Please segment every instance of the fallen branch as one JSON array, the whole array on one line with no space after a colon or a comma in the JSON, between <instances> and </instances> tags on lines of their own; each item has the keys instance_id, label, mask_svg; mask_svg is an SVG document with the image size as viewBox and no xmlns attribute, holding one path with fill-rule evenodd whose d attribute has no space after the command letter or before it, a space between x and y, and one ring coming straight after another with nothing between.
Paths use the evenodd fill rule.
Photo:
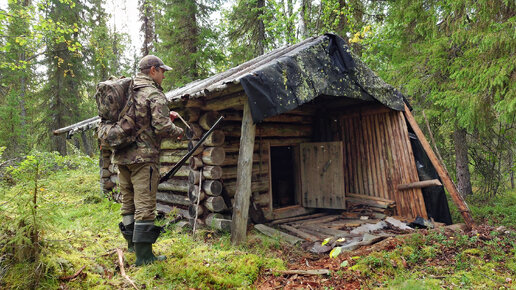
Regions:
<instances>
[{"instance_id":1,"label":"fallen branch","mask_svg":"<svg viewBox=\"0 0 516 290\"><path fill-rule=\"evenodd\" d=\"M272 271L283 274L292 275L296 275L294 274L301 275L328 275L330 274L330 270L326 269L317 269L313 270L272 270Z\"/></svg>"},{"instance_id":2,"label":"fallen branch","mask_svg":"<svg viewBox=\"0 0 516 290\"><path fill-rule=\"evenodd\" d=\"M60 277L59 276L59 280L64 281L69 281L74 279L78 276L79 276L81 272L85 269L86 266L82 266L77 272L70 276Z\"/></svg>"},{"instance_id":3,"label":"fallen branch","mask_svg":"<svg viewBox=\"0 0 516 290\"><path fill-rule=\"evenodd\" d=\"M116 251L118 255L118 259L120 268L121 275L136 289L139 289L125 272L123 257L123 253L121 249L117 248Z\"/></svg>"}]
</instances>

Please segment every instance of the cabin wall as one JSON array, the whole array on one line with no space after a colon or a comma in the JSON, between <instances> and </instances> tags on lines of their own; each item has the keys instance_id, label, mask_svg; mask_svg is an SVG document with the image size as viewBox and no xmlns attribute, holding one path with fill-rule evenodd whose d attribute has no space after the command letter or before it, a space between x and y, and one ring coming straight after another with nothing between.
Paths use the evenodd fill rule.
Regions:
<instances>
[{"instance_id":1,"label":"cabin wall","mask_svg":"<svg viewBox=\"0 0 516 290\"><path fill-rule=\"evenodd\" d=\"M343 141L343 165L345 193L353 193L394 200L397 206L397 214L407 217L427 216L420 188L401 192L396 189L398 185L418 181L417 173L403 114L377 105L364 105L342 108L336 107L322 111L315 105L305 105L293 111L269 118L256 125L256 136L254 149L251 190L255 204L260 207L268 218L278 218L273 212L270 171L270 146L293 146L298 153L300 143ZM198 214L198 223L204 223L214 218L230 218L231 213L226 204L232 203L235 192L242 117L245 98L244 92L235 92L230 95L204 99L196 99L171 107L187 119L193 129L188 132L189 141L164 140L160 157L162 174L166 173L196 142L222 114L225 118L215 132L218 137L209 144L201 147L175 177L159 185L158 190L158 210L169 213L174 207L191 218ZM300 193L301 179L296 180L297 203L301 203ZM223 199L222 188L227 189L227 200ZM199 173L204 172L216 172L213 176ZM199 193L199 176L201 176L201 188ZM297 175L299 175L299 168L293 168ZM197 197L201 198L197 206Z\"/></svg>"}]
</instances>

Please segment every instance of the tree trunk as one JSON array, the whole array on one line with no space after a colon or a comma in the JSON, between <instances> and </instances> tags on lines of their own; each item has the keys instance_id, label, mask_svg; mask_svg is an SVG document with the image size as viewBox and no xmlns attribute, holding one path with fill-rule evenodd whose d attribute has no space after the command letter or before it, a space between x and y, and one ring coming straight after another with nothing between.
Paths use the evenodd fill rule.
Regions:
<instances>
[{"instance_id":1,"label":"tree trunk","mask_svg":"<svg viewBox=\"0 0 516 290\"><path fill-rule=\"evenodd\" d=\"M468 150L467 142L466 137L466 130L463 128L457 128L453 134L455 150L456 158L456 168L457 184L457 188L462 197L465 197L472 194L472 189L469 169Z\"/></svg>"}]
</instances>

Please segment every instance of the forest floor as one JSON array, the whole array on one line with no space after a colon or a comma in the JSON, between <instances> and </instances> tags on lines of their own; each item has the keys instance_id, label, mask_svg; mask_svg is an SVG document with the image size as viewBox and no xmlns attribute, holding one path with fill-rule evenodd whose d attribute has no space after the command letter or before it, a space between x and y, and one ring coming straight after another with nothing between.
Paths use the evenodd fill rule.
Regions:
<instances>
[{"instance_id":1,"label":"forest floor","mask_svg":"<svg viewBox=\"0 0 516 290\"><path fill-rule=\"evenodd\" d=\"M231 246L229 234L203 229L193 235L190 228L180 228L170 225L155 245L155 253L167 255L168 260L141 267L134 267L135 255L126 251L126 245L118 230L120 205L109 200L99 194L96 160L74 157L54 164L41 172L36 185L31 177L30 164L21 166L25 173L16 172L3 176L4 182L0 190L0 289L91 289L134 288L129 281L121 275L121 269L116 249L122 249L125 273L138 289L183 289L187 288L208 289L247 288L270 289L337 289L382 288L410 289L419 288L516 288L516 191L511 192L486 202L477 201L470 205L479 226L465 232L459 227L417 231L412 234L388 238L378 243L330 258L328 254L312 254L297 246L292 246L277 239L266 237L251 229L244 245L237 247ZM329 270L329 275L284 274L290 270L321 270ZM37 208L32 205L35 191L37 195ZM36 237L32 230L35 223L37 231ZM37 236L37 243L32 242Z\"/></svg>"}]
</instances>

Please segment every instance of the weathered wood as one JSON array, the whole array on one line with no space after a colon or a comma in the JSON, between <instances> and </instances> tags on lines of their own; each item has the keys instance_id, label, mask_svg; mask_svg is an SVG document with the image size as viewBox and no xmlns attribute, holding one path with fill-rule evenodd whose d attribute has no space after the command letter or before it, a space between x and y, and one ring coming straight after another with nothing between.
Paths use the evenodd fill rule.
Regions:
<instances>
[{"instance_id":1,"label":"weathered wood","mask_svg":"<svg viewBox=\"0 0 516 290\"><path fill-rule=\"evenodd\" d=\"M347 236L350 234L348 232L330 228L327 227L326 224L311 224L307 225L305 224L301 224L303 225L299 225L299 228L308 230L309 231L321 233L323 235L331 237L342 237Z\"/></svg>"},{"instance_id":2,"label":"weathered wood","mask_svg":"<svg viewBox=\"0 0 516 290\"><path fill-rule=\"evenodd\" d=\"M469 208L464 200L457 190L455 186L448 173L440 163L435 154L432 150L430 145L426 139L424 135L406 104L405 106L404 114L411 127L421 143L424 149L432 164L435 168L439 176L443 182L445 187L450 194L454 202L457 206L463 217L466 224L470 228L474 226L474 221L471 215Z\"/></svg>"},{"instance_id":3,"label":"weathered wood","mask_svg":"<svg viewBox=\"0 0 516 290\"><path fill-rule=\"evenodd\" d=\"M222 189L223 187L221 182L217 180L205 180L203 183L202 188L203 186L203 190L207 195L214 196L218 196L222 193Z\"/></svg>"},{"instance_id":4,"label":"weathered wood","mask_svg":"<svg viewBox=\"0 0 516 290\"><path fill-rule=\"evenodd\" d=\"M225 139L225 135L223 131L221 130L214 130L206 139L203 145L206 146L220 146L224 144Z\"/></svg>"},{"instance_id":5,"label":"weathered wood","mask_svg":"<svg viewBox=\"0 0 516 290\"><path fill-rule=\"evenodd\" d=\"M309 208L305 208L299 205L292 205L294 206L290 206L278 209L273 210L270 215L266 212L266 215L267 219L272 220L288 218L298 216L304 215L311 214L315 212L315 209Z\"/></svg>"},{"instance_id":6,"label":"weathered wood","mask_svg":"<svg viewBox=\"0 0 516 290\"><path fill-rule=\"evenodd\" d=\"M188 197L192 204L193 203L197 203L198 196L199 198L200 196L200 201L204 200L205 198L205 194L203 190L199 191L199 186L197 185L193 185L191 184L189 188Z\"/></svg>"},{"instance_id":7,"label":"weathered wood","mask_svg":"<svg viewBox=\"0 0 516 290\"><path fill-rule=\"evenodd\" d=\"M225 167L221 170L223 171L222 174L221 178L225 180L232 179L236 178L237 174L237 168L236 166L233 166L229 167ZM264 164L260 165L261 164L253 164L252 171L252 175L259 175L268 174L268 172L269 166Z\"/></svg>"},{"instance_id":8,"label":"weathered wood","mask_svg":"<svg viewBox=\"0 0 516 290\"><path fill-rule=\"evenodd\" d=\"M156 194L156 199L159 201L171 204L176 204L183 205L187 206L191 204L190 200L185 196L174 194L171 193L158 191Z\"/></svg>"},{"instance_id":9,"label":"weathered wood","mask_svg":"<svg viewBox=\"0 0 516 290\"><path fill-rule=\"evenodd\" d=\"M222 177L223 173L223 171L221 167L219 166L204 166L203 169L202 174L203 172L203 177L207 179L219 179Z\"/></svg>"},{"instance_id":10,"label":"weathered wood","mask_svg":"<svg viewBox=\"0 0 516 290\"><path fill-rule=\"evenodd\" d=\"M260 232L270 237L276 238L279 237L284 240L293 245L297 244L302 242L304 240L295 236L279 231L275 229L262 224L258 224L254 225L254 228Z\"/></svg>"},{"instance_id":11,"label":"weathered wood","mask_svg":"<svg viewBox=\"0 0 516 290\"><path fill-rule=\"evenodd\" d=\"M293 222L302 220L306 220L319 217L328 215L328 213L326 212L321 212L323 213L318 213L310 215L306 215L290 218L280 219L272 221L271 224L279 224Z\"/></svg>"},{"instance_id":12,"label":"weathered wood","mask_svg":"<svg viewBox=\"0 0 516 290\"><path fill-rule=\"evenodd\" d=\"M203 129L208 130L212 127L220 116L219 112L211 111L203 114L201 116L199 120L199 124Z\"/></svg>"},{"instance_id":13,"label":"weathered wood","mask_svg":"<svg viewBox=\"0 0 516 290\"><path fill-rule=\"evenodd\" d=\"M266 143L272 146L290 146L297 145L303 143L309 142L312 140L309 138L302 138L304 137L296 138L284 138L278 139L271 137L273 138L261 139L259 143L258 140L254 145L254 152L259 152L260 148L265 149ZM228 153L234 153L239 151L240 146L240 142L226 142L223 146L227 154Z\"/></svg>"},{"instance_id":14,"label":"weathered wood","mask_svg":"<svg viewBox=\"0 0 516 290\"><path fill-rule=\"evenodd\" d=\"M204 131L198 124L192 123L190 124L190 128L186 128L185 132L185 136L189 139L193 140L197 140L201 138L204 132Z\"/></svg>"},{"instance_id":15,"label":"weathered wood","mask_svg":"<svg viewBox=\"0 0 516 290\"><path fill-rule=\"evenodd\" d=\"M261 194L256 192L253 192L254 203L260 206L268 206L270 202L270 194L271 193L267 192Z\"/></svg>"},{"instance_id":16,"label":"weathered wood","mask_svg":"<svg viewBox=\"0 0 516 290\"><path fill-rule=\"evenodd\" d=\"M226 219L221 215L217 213L211 213L206 217L205 222L207 226L220 230L225 231L230 231L231 229L231 221L230 219Z\"/></svg>"},{"instance_id":17,"label":"weathered wood","mask_svg":"<svg viewBox=\"0 0 516 290\"><path fill-rule=\"evenodd\" d=\"M189 174L188 180L190 184L198 184L200 179L200 172L195 170L191 170Z\"/></svg>"},{"instance_id":18,"label":"weathered wood","mask_svg":"<svg viewBox=\"0 0 516 290\"><path fill-rule=\"evenodd\" d=\"M255 132L256 128L253 122L251 113L249 103L245 102L242 122L240 143L241 145L239 153L238 166L237 182L235 198L235 203L233 209L231 232L231 241L233 245L238 245L245 241L251 193L251 176L253 161L253 152L255 137Z\"/></svg>"},{"instance_id":19,"label":"weathered wood","mask_svg":"<svg viewBox=\"0 0 516 290\"><path fill-rule=\"evenodd\" d=\"M357 204L359 204L371 206L385 209L389 208L389 204L384 203L379 201L366 199L361 199L350 197L348 196L346 200L347 200L348 203Z\"/></svg>"},{"instance_id":20,"label":"weathered wood","mask_svg":"<svg viewBox=\"0 0 516 290\"><path fill-rule=\"evenodd\" d=\"M188 177L190 173L190 167L186 166L182 166L177 172L174 176L179 177ZM173 167L173 165L161 165L159 169L161 177L162 176L163 176L170 171Z\"/></svg>"},{"instance_id":21,"label":"weathered wood","mask_svg":"<svg viewBox=\"0 0 516 290\"><path fill-rule=\"evenodd\" d=\"M200 142L197 140L190 140L188 143L188 151L190 151ZM202 153L205 148L203 143L194 151L192 155L197 155Z\"/></svg>"},{"instance_id":22,"label":"weathered wood","mask_svg":"<svg viewBox=\"0 0 516 290\"><path fill-rule=\"evenodd\" d=\"M189 162L190 168L194 170L199 168L204 166L202 165L204 165L201 158L195 157L191 157Z\"/></svg>"},{"instance_id":23,"label":"weathered wood","mask_svg":"<svg viewBox=\"0 0 516 290\"><path fill-rule=\"evenodd\" d=\"M198 121L198 120L200 116L200 109L196 108L187 108L185 111L184 115L186 120L191 123Z\"/></svg>"},{"instance_id":24,"label":"weathered wood","mask_svg":"<svg viewBox=\"0 0 516 290\"><path fill-rule=\"evenodd\" d=\"M331 216L326 216L312 219L308 220L297 221L296 223L305 225L321 223L328 223L339 219L342 217L339 215L329 215Z\"/></svg>"},{"instance_id":25,"label":"weathered wood","mask_svg":"<svg viewBox=\"0 0 516 290\"><path fill-rule=\"evenodd\" d=\"M189 184L188 180L170 179L167 181L159 184L158 186L158 190L174 191L181 192L188 192L189 188Z\"/></svg>"},{"instance_id":26,"label":"weathered wood","mask_svg":"<svg viewBox=\"0 0 516 290\"><path fill-rule=\"evenodd\" d=\"M308 125L284 124L280 126L275 124L267 123L261 123L257 128L256 136L265 137L312 137L312 127ZM227 124L229 125L225 125L223 129L227 137L228 136L235 137L239 137L240 133L238 125L231 125Z\"/></svg>"},{"instance_id":27,"label":"weathered wood","mask_svg":"<svg viewBox=\"0 0 516 290\"><path fill-rule=\"evenodd\" d=\"M398 190L405 190L417 188L424 188L432 186L442 186L442 183L437 179L431 179L433 180L428 180L415 182L411 183L398 185Z\"/></svg>"},{"instance_id":28,"label":"weathered wood","mask_svg":"<svg viewBox=\"0 0 516 290\"><path fill-rule=\"evenodd\" d=\"M261 192L265 191L269 189L269 181L266 179L259 179L261 180L251 182L251 191L254 192ZM225 187L230 197L234 197L237 191L237 181L232 181L224 184Z\"/></svg>"},{"instance_id":29,"label":"weathered wood","mask_svg":"<svg viewBox=\"0 0 516 290\"><path fill-rule=\"evenodd\" d=\"M225 204L224 199L220 196L210 196L204 201L204 205L209 211L214 212L220 212L226 210L227 208Z\"/></svg>"},{"instance_id":30,"label":"weathered wood","mask_svg":"<svg viewBox=\"0 0 516 290\"><path fill-rule=\"evenodd\" d=\"M168 205L160 203L157 203L156 208L158 212L160 212L164 213L168 215L171 213L175 213L185 218L189 218L189 215L188 210L184 210L184 209L173 206Z\"/></svg>"},{"instance_id":31,"label":"weathered wood","mask_svg":"<svg viewBox=\"0 0 516 290\"><path fill-rule=\"evenodd\" d=\"M161 143L161 147L159 147L163 150L167 150L167 149L171 150L176 149L187 149L188 145L188 141L184 140L178 141L180 140L175 139L171 139L170 138L166 139L163 139Z\"/></svg>"},{"instance_id":32,"label":"weathered wood","mask_svg":"<svg viewBox=\"0 0 516 290\"><path fill-rule=\"evenodd\" d=\"M329 142L303 143L300 145L301 155L301 170L303 199L302 197L303 206L307 207L320 208L345 209L345 200L343 168L343 144L340 142Z\"/></svg>"},{"instance_id":33,"label":"weathered wood","mask_svg":"<svg viewBox=\"0 0 516 290\"><path fill-rule=\"evenodd\" d=\"M285 224L281 224L280 227L289 231L306 240L313 242L320 240L320 238L313 235L305 232L301 230L295 228L291 226Z\"/></svg>"},{"instance_id":34,"label":"weathered wood","mask_svg":"<svg viewBox=\"0 0 516 290\"><path fill-rule=\"evenodd\" d=\"M204 164L211 165L219 165L223 164L225 157L225 152L223 148L221 147L206 147L202 153L202 160Z\"/></svg>"},{"instance_id":35,"label":"weathered wood","mask_svg":"<svg viewBox=\"0 0 516 290\"><path fill-rule=\"evenodd\" d=\"M188 210L188 214L189 212L190 217L198 217L202 216L205 211L204 207L202 205L190 204Z\"/></svg>"},{"instance_id":36,"label":"weathered wood","mask_svg":"<svg viewBox=\"0 0 516 290\"><path fill-rule=\"evenodd\" d=\"M221 166L226 166L237 165L238 161L238 156L240 155L234 154L230 154L232 155L227 155L222 163ZM257 163L264 162L268 160L268 154L263 155L259 156L261 155L259 153L255 153L254 155L253 153L253 163ZM260 158L261 156L261 160Z\"/></svg>"},{"instance_id":37,"label":"weathered wood","mask_svg":"<svg viewBox=\"0 0 516 290\"><path fill-rule=\"evenodd\" d=\"M168 151L162 151L160 155L160 163L176 163L181 160L182 157L187 154L188 151L186 150L176 150L172 151L166 150Z\"/></svg>"},{"instance_id":38,"label":"weathered wood","mask_svg":"<svg viewBox=\"0 0 516 290\"><path fill-rule=\"evenodd\" d=\"M386 199L378 197L361 194L351 193L346 193L346 196L352 198L359 199L363 199L372 200L387 204L395 204L395 202L394 200Z\"/></svg>"},{"instance_id":39,"label":"weathered wood","mask_svg":"<svg viewBox=\"0 0 516 290\"><path fill-rule=\"evenodd\" d=\"M241 92L235 94L223 97L207 100L205 105L201 106L201 109L205 111L220 111L225 109L234 108L241 108L247 101L244 94Z\"/></svg>"}]
</instances>

